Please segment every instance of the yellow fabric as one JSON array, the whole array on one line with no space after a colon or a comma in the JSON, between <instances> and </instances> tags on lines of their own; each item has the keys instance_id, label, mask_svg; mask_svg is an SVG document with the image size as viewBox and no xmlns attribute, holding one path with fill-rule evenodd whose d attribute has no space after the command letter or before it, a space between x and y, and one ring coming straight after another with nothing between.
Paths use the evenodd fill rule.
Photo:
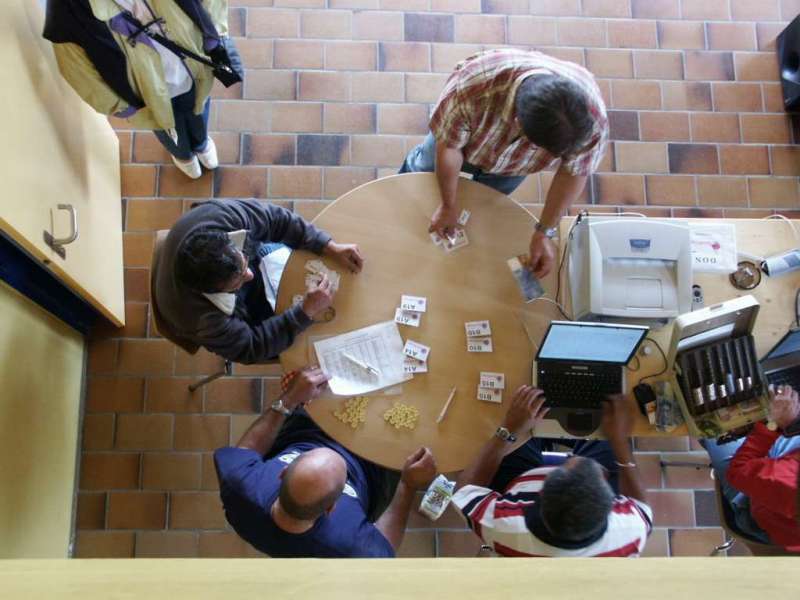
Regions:
<instances>
[{"instance_id":1,"label":"yellow fabric","mask_svg":"<svg viewBox=\"0 0 800 600\"><path fill-rule=\"evenodd\" d=\"M133 90L146 105L127 120L136 128L161 130L172 129L175 125L170 96L164 80L160 59L156 50L149 45L140 43L135 46L128 44L126 38L112 31L113 36L126 56L128 67L128 79ZM127 109L129 105L114 92L103 80L81 47L75 44L54 44L54 49L61 73L82 99L100 113L108 115ZM157 16L164 18L168 37L188 50L200 55L204 55L202 33L178 6L171 0L150 0L149 4ZM196 100L194 110L195 114L200 114L209 95L214 81L212 69L190 59L185 59L185 63L189 69L195 82ZM227 36L227 0L202 0L220 36ZM89 0L93 13L98 19L106 21L119 14L121 8L112 0Z\"/></svg>"}]
</instances>

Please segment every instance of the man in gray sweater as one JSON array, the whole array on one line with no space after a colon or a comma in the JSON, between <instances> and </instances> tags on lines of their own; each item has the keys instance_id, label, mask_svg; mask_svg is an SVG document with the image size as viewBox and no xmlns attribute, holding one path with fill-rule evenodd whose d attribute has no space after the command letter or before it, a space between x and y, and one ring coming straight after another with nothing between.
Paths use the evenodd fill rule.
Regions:
<instances>
[{"instance_id":1,"label":"man in gray sweater","mask_svg":"<svg viewBox=\"0 0 800 600\"><path fill-rule=\"evenodd\" d=\"M176 222L169 232L154 262L151 278L154 316L162 334L193 354L201 346L231 361L246 364L263 362L276 356L292 344L296 336L307 328L316 316L331 306L333 298L331 282L326 278L305 294L304 300L276 316L266 298L264 281L259 269L264 243L282 243L293 249L305 249L334 260L335 266L356 273L363 267L363 258L356 244L336 244L329 234L316 228L301 217L281 207L252 200L214 200L196 205Z\"/></svg>"}]
</instances>

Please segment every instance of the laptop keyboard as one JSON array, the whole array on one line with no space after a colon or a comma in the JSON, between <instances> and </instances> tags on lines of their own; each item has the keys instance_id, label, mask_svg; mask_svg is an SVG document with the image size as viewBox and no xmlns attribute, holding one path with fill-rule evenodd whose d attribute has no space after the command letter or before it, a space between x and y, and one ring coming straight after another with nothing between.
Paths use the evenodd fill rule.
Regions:
<instances>
[{"instance_id":1,"label":"laptop keyboard","mask_svg":"<svg viewBox=\"0 0 800 600\"><path fill-rule=\"evenodd\" d=\"M789 385L795 389L800 389L800 366L781 370L767 375L767 379L770 384L777 385Z\"/></svg>"},{"instance_id":2,"label":"laptop keyboard","mask_svg":"<svg viewBox=\"0 0 800 600\"><path fill-rule=\"evenodd\" d=\"M539 371L538 385L544 392L547 401L546 406L596 409L601 407L601 403L611 394L621 393L621 374L601 371L595 372L577 372L565 371L554 373L550 373Z\"/></svg>"}]
</instances>

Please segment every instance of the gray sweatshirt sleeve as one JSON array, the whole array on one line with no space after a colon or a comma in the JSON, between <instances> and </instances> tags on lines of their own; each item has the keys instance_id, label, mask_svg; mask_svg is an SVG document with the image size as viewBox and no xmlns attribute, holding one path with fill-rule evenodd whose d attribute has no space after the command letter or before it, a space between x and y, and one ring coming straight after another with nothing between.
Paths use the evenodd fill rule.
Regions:
<instances>
[{"instance_id":1,"label":"gray sweatshirt sleeve","mask_svg":"<svg viewBox=\"0 0 800 600\"><path fill-rule=\"evenodd\" d=\"M278 315L268 318L253 326L236 317L229 317L220 312L212 312L207 315L196 336L197 342L210 351L236 363L249 364L264 362L276 357L293 343L296 337L311 325L312 321L303 311L300 305L295 305Z\"/></svg>"},{"instance_id":2,"label":"gray sweatshirt sleeve","mask_svg":"<svg viewBox=\"0 0 800 600\"><path fill-rule=\"evenodd\" d=\"M259 202L255 200L234 200L223 203L232 214L233 220L239 223L234 229L248 229L250 238L263 242L280 242L294 249L304 249L320 254L327 243L331 240L331 236L326 232L317 228L298 215L286 209L276 205Z\"/></svg>"}]
</instances>

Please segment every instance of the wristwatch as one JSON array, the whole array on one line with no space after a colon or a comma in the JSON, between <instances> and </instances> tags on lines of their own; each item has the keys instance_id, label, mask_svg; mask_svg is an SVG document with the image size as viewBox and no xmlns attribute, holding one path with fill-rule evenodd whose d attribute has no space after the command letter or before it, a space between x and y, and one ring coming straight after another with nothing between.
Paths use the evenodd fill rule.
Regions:
<instances>
[{"instance_id":1,"label":"wristwatch","mask_svg":"<svg viewBox=\"0 0 800 600\"><path fill-rule=\"evenodd\" d=\"M535 225L535 231L542 233L546 238L551 239L556 235L557 231L557 227L549 227L551 228L545 227L539 220Z\"/></svg>"},{"instance_id":2,"label":"wristwatch","mask_svg":"<svg viewBox=\"0 0 800 600\"><path fill-rule=\"evenodd\" d=\"M516 436L511 433L506 427L500 426L495 432L495 436L500 439L507 442L512 443L516 442L517 439Z\"/></svg>"},{"instance_id":3,"label":"wristwatch","mask_svg":"<svg viewBox=\"0 0 800 600\"><path fill-rule=\"evenodd\" d=\"M270 409L281 414L285 416L290 416L293 412L285 407L283 403L282 397L278 397L270 406Z\"/></svg>"}]
</instances>

